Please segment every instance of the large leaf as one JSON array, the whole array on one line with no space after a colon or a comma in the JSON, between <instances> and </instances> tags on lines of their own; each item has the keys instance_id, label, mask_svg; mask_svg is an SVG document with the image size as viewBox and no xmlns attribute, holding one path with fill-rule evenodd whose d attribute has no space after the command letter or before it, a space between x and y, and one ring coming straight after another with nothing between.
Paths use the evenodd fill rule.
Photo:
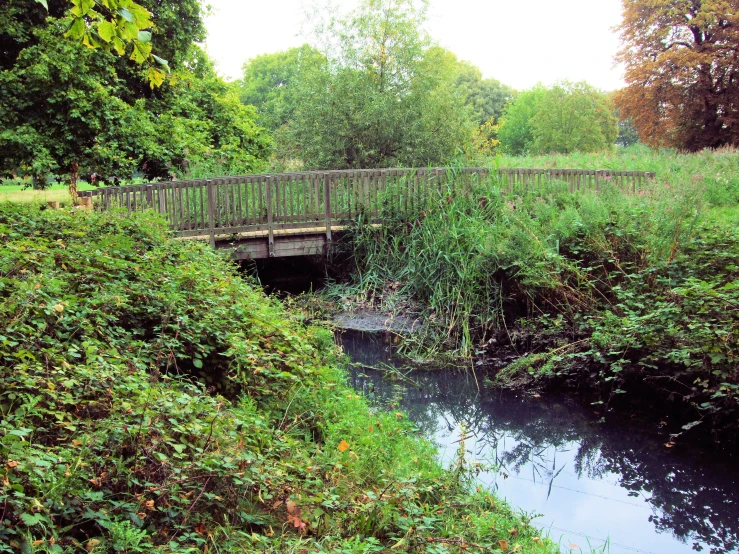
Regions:
<instances>
[{"instance_id":1,"label":"large leaf","mask_svg":"<svg viewBox=\"0 0 739 554\"><path fill-rule=\"evenodd\" d=\"M116 33L116 29L114 24L109 21L103 21L98 24L97 28L98 34L102 40L108 43L115 37Z\"/></svg>"},{"instance_id":2,"label":"large leaf","mask_svg":"<svg viewBox=\"0 0 739 554\"><path fill-rule=\"evenodd\" d=\"M64 36L75 40L80 39L84 36L86 29L85 21L81 18L74 18L73 22L67 31Z\"/></svg>"}]
</instances>

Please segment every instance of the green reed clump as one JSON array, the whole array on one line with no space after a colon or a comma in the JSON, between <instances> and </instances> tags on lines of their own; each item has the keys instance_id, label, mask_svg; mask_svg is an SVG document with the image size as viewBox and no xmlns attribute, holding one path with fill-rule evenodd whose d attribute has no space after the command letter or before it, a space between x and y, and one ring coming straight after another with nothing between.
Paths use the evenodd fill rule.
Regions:
<instances>
[{"instance_id":1,"label":"green reed clump","mask_svg":"<svg viewBox=\"0 0 739 554\"><path fill-rule=\"evenodd\" d=\"M539 188L504 194L495 178L460 191L449 186L413 212L389 206L384 215L382 228L359 224L352 235L355 265L354 288L334 291L345 296L360 294L384 308L415 307L428 325L422 338L425 348L435 353L448 348L466 357L521 317L552 311L569 315L594 305L603 297L608 286L587 262L619 249L630 263L644 263L669 256L675 241L689 232L699 206L692 192L679 195L656 189L645 191L645 196L630 196L613 189L598 193L568 192L565 185L554 183Z\"/></svg>"},{"instance_id":2,"label":"green reed clump","mask_svg":"<svg viewBox=\"0 0 739 554\"><path fill-rule=\"evenodd\" d=\"M666 401L679 403L683 415L722 429L735 429L739 395L739 330L739 275L736 262L739 257L738 212L730 206L712 204L717 195L707 195L703 183L692 181L669 185L660 179L633 195L608 186L597 192L570 192L563 183L504 192L494 178L474 186L445 188L417 211L388 209L382 229L359 224L352 234L356 268L353 286L334 291L346 297L360 294L381 309L414 311L424 323L423 332L408 339L404 347L408 355L469 357L486 350L489 343L509 346L528 354L500 374L499 381L564 378L600 390L607 402L633 389L648 389Z\"/></svg>"}]
</instances>

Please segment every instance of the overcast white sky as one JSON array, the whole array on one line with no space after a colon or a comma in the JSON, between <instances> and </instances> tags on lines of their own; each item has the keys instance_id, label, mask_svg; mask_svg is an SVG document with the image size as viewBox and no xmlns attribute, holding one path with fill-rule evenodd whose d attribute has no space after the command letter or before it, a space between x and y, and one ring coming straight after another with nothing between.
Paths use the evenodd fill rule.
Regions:
<instances>
[{"instance_id":1,"label":"overcast white sky","mask_svg":"<svg viewBox=\"0 0 739 554\"><path fill-rule=\"evenodd\" d=\"M429 31L440 44L481 68L485 77L493 77L519 90L531 87L538 82L549 84L561 79L576 81L585 80L606 91L623 87L622 71L614 66L613 58L619 46L618 35L612 29L621 21L621 0L430 0ZM208 32L207 49L218 64L219 71L227 78L234 79L240 76L242 64L248 59L264 53L276 52L307 42L301 31L305 18L305 8L313 4L312 0L208 0L214 11L207 21ZM354 6L354 0L333 0L339 5Z\"/></svg>"}]
</instances>

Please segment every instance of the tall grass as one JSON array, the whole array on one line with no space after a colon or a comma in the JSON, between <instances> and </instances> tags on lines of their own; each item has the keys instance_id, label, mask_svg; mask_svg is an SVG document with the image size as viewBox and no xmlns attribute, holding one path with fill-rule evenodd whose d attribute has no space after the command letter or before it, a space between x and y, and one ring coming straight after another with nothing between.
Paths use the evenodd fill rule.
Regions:
<instances>
[{"instance_id":1,"label":"tall grass","mask_svg":"<svg viewBox=\"0 0 739 554\"><path fill-rule=\"evenodd\" d=\"M696 186L675 191L657 184L635 196L616 190L571 193L560 183L518 190L513 194L504 194L496 176L471 187L464 194L447 187L427 209L397 211L389 207L383 215L384 225L379 229L359 222L351 236L355 267L353 286L330 290L330 294L344 299L357 294L384 310L415 309L427 324L419 340L429 355L451 350L456 355L469 356L499 334L516 318L549 310L568 314L589 306L603 296L604 284L593 278L591 270L577 259L577 249L585 244L594 258L614 250L612 232L617 227L623 240L616 248L631 250L642 265L668 259L673 248L701 216L703 204Z\"/></svg>"},{"instance_id":2,"label":"tall grass","mask_svg":"<svg viewBox=\"0 0 739 554\"><path fill-rule=\"evenodd\" d=\"M659 183L673 187L695 186L701 189L703 200L712 205L732 205L736 207L739 203L739 149L726 147L718 150L707 150L697 153L683 153L670 149L654 150L642 145L635 145L627 148L618 148L609 152L585 154L522 156L516 157L503 155L487 162L503 167L601 169L656 172Z\"/></svg>"}]
</instances>

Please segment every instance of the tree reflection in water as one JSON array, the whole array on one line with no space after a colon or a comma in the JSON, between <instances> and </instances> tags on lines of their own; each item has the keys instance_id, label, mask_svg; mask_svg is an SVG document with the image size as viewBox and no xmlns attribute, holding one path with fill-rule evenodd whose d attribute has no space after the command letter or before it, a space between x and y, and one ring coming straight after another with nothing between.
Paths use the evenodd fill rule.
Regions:
<instances>
[{"instance_id":1,"label":"tree reflection in water","mask_svg":"<svg viewBox=\"0 0 739 554\"><path fill-rule=\"evenodd\" d=\"M676 540L674 552L689 550L726 554L739 551L739 481L736 462L711 460L714 455L679 448L675 451L665 448L666 437L626 423L598 423L598 418L573 399L530 399L488 390L478 392L475 379L468 373L449 371L414 373L409 378L366 369L352 371L352 384L375 402L402 407L419 428L439 442L453 442L459 429L466 428L475 456L494 464L502 475L543 484L549 496L553 487L572 490L558 485L563 479L598 480L628 491L628 495L650 507L652 515L646 515L657 533L670 533ZM356 335L344 337L344 347L353 359L368 366L392 361L386 344Z\"/></svg>"}]
</instances>

